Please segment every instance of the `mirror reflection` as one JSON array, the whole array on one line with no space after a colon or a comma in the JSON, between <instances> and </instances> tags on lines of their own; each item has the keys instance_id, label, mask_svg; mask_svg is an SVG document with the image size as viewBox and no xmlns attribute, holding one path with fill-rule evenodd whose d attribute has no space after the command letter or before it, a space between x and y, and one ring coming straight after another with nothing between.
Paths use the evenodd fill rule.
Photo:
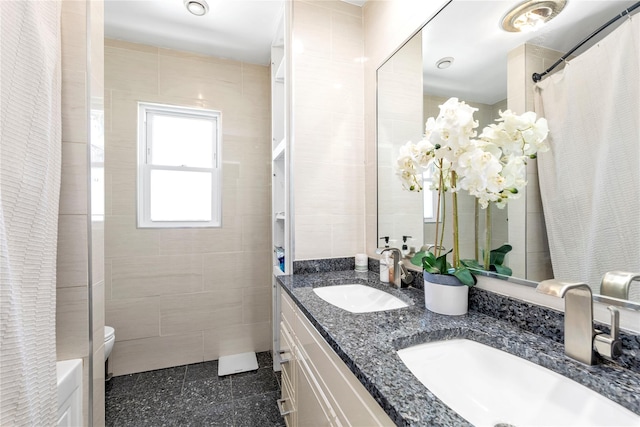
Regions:
<instances>
[{"instance_id":1,"label":"mirror reflection","mask_svg":"<svg viewBox=\"0 0 640 427\"><path fill-rule=\"evenodd\" d=\"M427 118L438 116L440 104L454 96L478 109L475 115L481 129L498 117L498 112L510 108L517 112L534 109L530 72L540 72L606 21L635 2L631 1L612 1L581 2L580 8L570 2L560 16L535 33L508 33L499 28L499 22L513 2L453 1L378 69L378 228L379 246L384 246L387 235L393 248L406 246L405 252L417 251L434 242L433 192L414 193L402 190L400 180L395 176L394 165L400 147L408 141L420 141ZM492 248L508 242L515 247L505 261L513 270L514 278L538 281L553 277L553 268L548 242L555 236L547 237L538 181L538 166L534 160L528 169L526 193L516 203L512 202L504 209L491 209ZM483 211L478 212L474 198L465 194L458 197L460 222L460 253L462 258L480 259L483 250L484 222ZM452 233L445 230L444 247L450 248L451 243L446 240ZM629 271L640 270L640 265L624 264ZM574 54L579 54L595 43L595 40ZM425 189L429 188L429 175L425 174ZM639 282L630 286L632 295L634 287L640 288ZM513 59L519 55L526 59L519 62ZM528 70L530 62L536 66Z\"/></svg>"}]
</instances>

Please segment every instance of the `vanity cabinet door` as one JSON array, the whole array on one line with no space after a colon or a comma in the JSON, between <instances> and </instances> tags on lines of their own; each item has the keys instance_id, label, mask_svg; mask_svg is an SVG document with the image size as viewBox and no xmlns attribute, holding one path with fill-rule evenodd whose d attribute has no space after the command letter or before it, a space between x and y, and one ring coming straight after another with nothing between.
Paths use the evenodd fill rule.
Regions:
<instances>
[{"instance_id":1,"label":"vanity cabinet door","mask_svg":"<svg viewBox=\"0 0 640 427\"><path fill-rule=\"evenodd\" d=\"M282 378L281 397L278 403L280 412L284 419L285 423L287 427L292 427L297 426L296 413L296 406L294 398L293 388L292 384L287 380L283 374Z\"/></svg>"},{"instance_id":2,"label":"vanity cabinet door","mask_svg":"<svg viewBox=\"0 0 640 427\"><path fill-rule=\"evenodd\" d=\"M297 358L299 370L297 371L296 384L297 408L296 419L297 426L304 427L312 427L339 426L334 414L324 394L314 378L304 360L304 356L298 354Z\"/></svg>"}]
</instances>

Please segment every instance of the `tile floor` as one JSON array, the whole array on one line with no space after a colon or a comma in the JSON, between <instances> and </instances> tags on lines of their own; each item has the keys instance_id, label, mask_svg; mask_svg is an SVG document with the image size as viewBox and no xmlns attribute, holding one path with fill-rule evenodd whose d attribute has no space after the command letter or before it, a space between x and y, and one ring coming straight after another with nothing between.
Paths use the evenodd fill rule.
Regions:
<instances>
[{"instance_id":1,"label":"tile floor","mask_svg":"<svg viewBox=\"0 0 640 427\"><path fill-rule=\"evenodd\" d=\"M217 376L218 361L212 361L123 376L113 377L106 385L106 427L173 426L210 426L253 427L284 426L284 419L280 416L276 401L280 395L280 375L273 372L270 352L257 353L259 367L257 371L248 372L222 377Z\"/></svg>"}]
</instances>

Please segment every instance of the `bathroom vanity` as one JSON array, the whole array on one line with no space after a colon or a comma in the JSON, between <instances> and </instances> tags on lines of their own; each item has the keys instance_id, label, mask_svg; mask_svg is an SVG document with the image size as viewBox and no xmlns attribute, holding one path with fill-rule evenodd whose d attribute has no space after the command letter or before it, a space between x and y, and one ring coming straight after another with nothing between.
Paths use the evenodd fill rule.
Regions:
<instances>
[{"instance_id":1,"label":"bathroom vanity","mask_svg":"<svg viewBox=\"0 0 640 427\"><path fill-rule=\"evenodd\" d=\"M622 334L624 353L620 360L588 366L568 358L564 353L560 313L478 289L471 289L469 314L462 316L443 316L425 310L423 290L411 288L398 290L381 283L377 274L371 272L333 271L324 273L300 274L277 277L282 289L281 341L282 365L282 396L280 407L288 426L309 425L309 419L316 425L430 425L457 426L472 425L438 398L415 377L398 356L398 350L424 343L462 338L490 346L527 360L570 379L602 395L631 412L632 425L640 425L640 341L637 336ZM360 284L380 289L408 303L409 307L366 313L352 313L330 304L318 296L314 288L342 284ZM488 314L492 305L496 313L506 306L519 307L528 319L510 316L500 319ZM509 423L509 419L496 419L497 423ZM452 382L451 387L461 387L459 383ZM575 410L584 411L579 404Z\"/></svg>"},{"instance_id":2,"label":"bathroom vanity","mask_svg":"<svg viewBox=\"0 0 640 427\"><path fill-rule=\"evenodd\" d=\"M282 309L280 331L282 374L282 398L279 402L280 408L288 426L328 425L373 425L390 426L395 425L356 377L311 324L306 316L287 293L283 292L281 302Z\"/></svg>"}]
</instances>

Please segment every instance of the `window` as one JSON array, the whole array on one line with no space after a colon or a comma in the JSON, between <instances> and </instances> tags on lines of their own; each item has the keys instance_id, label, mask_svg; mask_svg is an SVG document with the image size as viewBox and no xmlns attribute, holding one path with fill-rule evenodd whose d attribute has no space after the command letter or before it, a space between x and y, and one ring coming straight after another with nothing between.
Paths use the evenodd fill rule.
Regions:
<instances>
[{"instance_id":1,"label":"window","mask_svg":"<svg viewBox=\"0 0 640 427\"><path fill-rule=\"evenodd\" d=\"M433 183L433 170L434 166L432 165L427 170L423 172L423 176L424 216L424 223L431 223L436 222L437 196L438 194L437 190L432 190L431 187Z\"/></svg>"},{"instance_id":2,"label":"window","mask_svg":"<svg viewBox=\"0 0 640 427\"><path fill-rule=\"evenodd\" d=\"M221 226L221 161L220 157L221 131L221 113L216 111L147 103L139 103L138 131L138 228L217 227Z\"/></svg>"}]
</instances>

